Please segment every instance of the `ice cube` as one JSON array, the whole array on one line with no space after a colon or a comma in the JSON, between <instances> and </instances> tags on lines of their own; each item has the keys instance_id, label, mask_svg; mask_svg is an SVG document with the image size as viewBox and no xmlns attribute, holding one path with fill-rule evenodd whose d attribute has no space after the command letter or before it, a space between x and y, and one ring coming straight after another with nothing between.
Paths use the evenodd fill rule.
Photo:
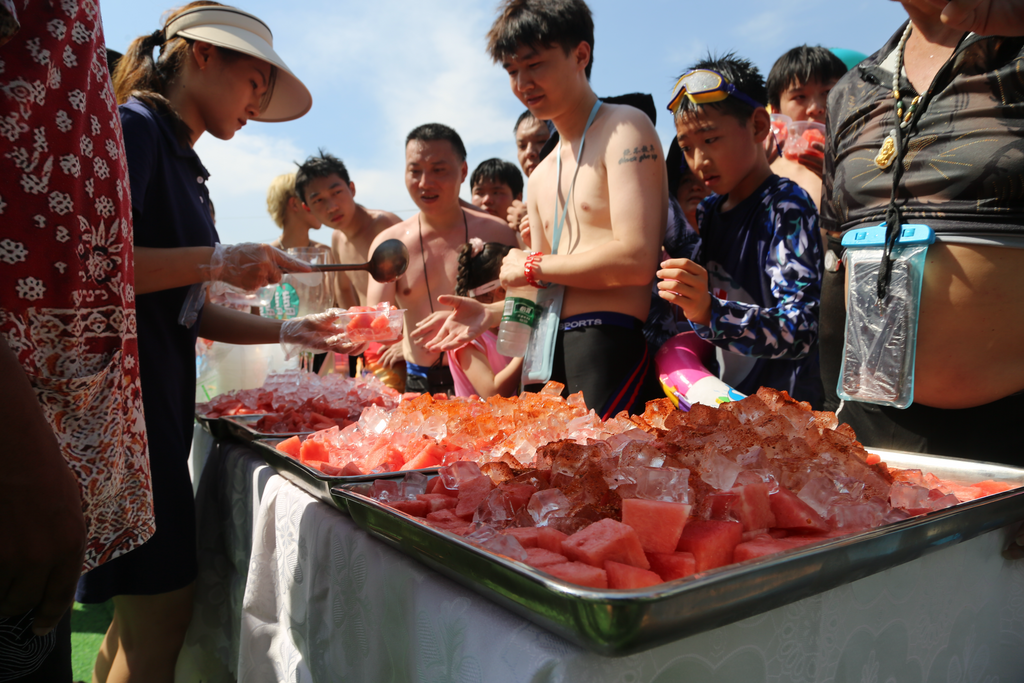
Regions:
<instances>
[{"instance_id":1,"label":"ice cube","mask_svg":"<svg viewBox=\"0 0 1024 683\"><path fill-rule=\"evenodd\" d=\"M738 476L734 485L737 486L751 484L758 484L763 483L769 485L769 494L776 493L779 489L779 484L775 476L770 470L764 469L749 469L741 472Z\"/></svg>"},{"instance_id":2,"label":"ice cube","mask_svg":"<svg viewBox=\"0 0 1024 683\"><path fill-rule=\"evenodd\" d=\"M669 467L658 468L650 467L638 467L635 474L637 487L636 497L641 499L690 504L689 470Z\"/></svg>"},{"instance_id":3,"label":"ice cube","mask_svg":"<svg viewBox=\"0 0 1024 683\"><path fill-rule=\"evenodd\" d=\"M392 502L396 502L403 499L401 494L399 481L393 480L389 480L379 479L374 481L370 489L370 496L383 503Z\"/></svg>"},{"instance_id":4,"label":"ice cube","mask_svg":"<svg viewBox=\"0 0 1024 683\"><path fill-rule=\"evenodd\" d=\"M410 472L405 475L400 487L400 493L403 498L407 500L413 500L417 495L425 493L428 480L427 476L418 472Z\"/></svg>"},{"instance_id":5,"label":"ice cube","mask_svg":"<svg viewBox=\"0 0 1024 683\"><path fill-rule=\"evenodd\" d=\"M620 459L620 467L661 467L664 462L665 458L664 454L656 448L648 443L640 441L636 441L623 447Z\"/></svg>"},{"instance_id":6,"label":"ice cube","mask_svg":"<svg viewBox=\"0 0 1024 683\"><path fill-rule=\"evenodd\" d=\"M467 541L481 545L482 545L493 538L497 535L497 530L488 525L476 525L475 529L464 537Z\"/></svg>"},{"instance_id":7,"label":"ice cube","mask_svg":"<svg viewBox=\"0 0 1024 683\"><path fill-rule=\"evenodd\" d=\"M510 520L514 518L514 510L511 502L503 489L498 488L492 491L474 513L473 523L490 525L500 529L506 526Z\"/></svg>"},{"instance_id":8,"label":"ice cube","mask_svg":"<svg viewBox=\"0 0 1024 683\"><path fill-rule=\"evenodd\" d=\"M527 552L516 538L508 534L499 534L494 535L489 539L481 543L483 547L490 551L518 561L525 562L527 558Z\"/></svg>"},{"instance_id":9,"label":"ice cube","mask_svg":"<svg viewBox=\"0 0 1024 683\"><path fill-rule=\"evenodd\" d=\"M700 478L710 486L719 490L727 490L733 487L737 477L742 469L737 463L721 455L712 455L705 458L702 463L703 471Z\"/></svg>"},{"instance_id":10,"label":"ice cube","mask_svg":"<svg viewBox=\"0 0 1024 683\"><path fill-rule=\"evenodd\" d=\"M552 488L536 492L530 499L527 508L536 526L546 526L550 517L555 516L568 516L572 505L568 498L558 489Z\"/></svg>"},{"instance_id":11,"label":"ice cube","mask_svg":"<svg viewBox=\"0 0 1024 683\"><path fill-rule=\"evenodd\" d=\"M389 413L377 405L372 405L363 410L358 421L361 431L366 434L380 435L387 429L389 420Z\"/></svg>"},{"instance_id":12,"label":"ice cube","mask_svg":"<svg viewBox=\"0 0 1024 683\"><path fill-rule=\"evenodd\" d=\"M736 463L744 468L751 468L760 462L764 452L762 447L754 445L745 452L736 457Z\"/></svg>"},{"instance_id":13,"label":"ice cube","mask_svg":"<svg viewBox=\"0 0 1024 683\"><path fill-rule=\"evenodd\" d=\"M422 422L416 431L417 434L424 436L435 441L439 441L447 435L447 420L445 416L440 414L433 414Z\"/></svg>"},{"instance_id":14,"label":"ice cube","mask_svg":"<svg viewBox=\"0 0 1024 683\"><path fill-rule=\"evenodd\" d=\"M821 517L828 517L830 508L837 500L839 493L833 480L822 475L816 475L806 482L798 493L798 497L813 508Z\"/></svg>"},{"instance_id":15,"label":"ice cube","mask_svg":"<svg viewBox=\"0 0 1024 683\"><path fill-rule=\"evenodd\" d=\"M882 524L889 511L884 502L880 505L870 501L865 503L833 505L830 519L836 529L869 529L874 528Z\"/></svg>"},{"instance_id":16,"label":"ice cube","mask_svg":"<svg viewBox=\"0 0 1024 683\"><path fill-rule=\"evenodd\" d=\"M472 479L484 476L477 463L466 460L459 460L439 469L439 473L445 486L450 489L457 490L460 483Z\"/></svg>"},{"instance_id":17,"label":"ice cube","mask_svg":"<svg viewBox=\"0 0 1024 683\"><path fill-rule=\"evenodd\" d=\"M961 503L954 494L950 493L951 494L946 494L936 499L928 500L928 507L932 510L939 510Z\"/></svg>"},{"instance_id":18,"label":"ice cube","mask_svg":"<svg viewBox=\"0 0 1024 683\"><path fill-rule=\"evenodd\" d=\"M893 484L890 490L889 500L893 508L908 510L920 509L929 507L929 490L925 488L906 481L901 481Z\"/></svg>"}]
</instances>

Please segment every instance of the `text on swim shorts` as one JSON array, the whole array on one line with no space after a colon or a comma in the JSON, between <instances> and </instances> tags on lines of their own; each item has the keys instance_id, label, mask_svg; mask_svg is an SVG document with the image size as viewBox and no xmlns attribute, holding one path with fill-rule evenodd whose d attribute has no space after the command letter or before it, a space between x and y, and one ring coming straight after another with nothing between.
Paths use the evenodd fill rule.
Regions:
<instances>
[{"instance_id":1,"label":"text on swim shorts","mask_svg":"<svg viewBox=\"0 0 1024 683\"><path fill-rule=\"evenodd\" d=\"M574 329L593 326L600 326L604 324L603 320L600 318L589 318L585 319L578 319L567 321L563 323L563 330L568 331Z\"/></svg>"}]
</instances>

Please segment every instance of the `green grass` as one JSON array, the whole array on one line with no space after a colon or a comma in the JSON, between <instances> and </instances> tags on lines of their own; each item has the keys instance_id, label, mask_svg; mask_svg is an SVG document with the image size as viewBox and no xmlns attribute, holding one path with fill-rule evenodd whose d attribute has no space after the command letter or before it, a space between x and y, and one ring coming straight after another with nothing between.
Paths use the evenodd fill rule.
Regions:
<instances>
[{"instance_id":1,"label":"green grass","mask_svg":"<svg viewBox=\"0 0 1024 683\"><path fill-rule=\"evenodd\" d=\"M93 664L113 615L113 602L109 601L101 604L89 605L75 603L71 617L72 641L72 657L73 677L75 681L91 681Z\"/></svg>"}]
</instances>

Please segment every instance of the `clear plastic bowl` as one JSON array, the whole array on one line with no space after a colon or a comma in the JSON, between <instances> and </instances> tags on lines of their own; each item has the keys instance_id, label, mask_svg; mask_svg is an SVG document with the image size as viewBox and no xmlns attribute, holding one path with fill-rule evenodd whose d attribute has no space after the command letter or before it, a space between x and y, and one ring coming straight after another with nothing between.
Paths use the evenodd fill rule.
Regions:
<instances>
[{"instance_id":1,"label":"clear plastic bowl","mask_svg":"<svg viewBox=\"0 0 1024 683\"><path fill-rule=\"evenodd\" d=\"M825 128L824 124L812 121L796 121L788 124L788 136L783 155L788 159L795 160L800 156L806 154L819 156L823 158L824 152L811 146L811 142L819 141L824 145L825 133Z\"/></svg>"},{"instance_id":2,"label":"clear plastic bowl","mask_svg":"<svg viewBox=\"0 0 1024 683\"><path fill-rule=\"evenodd\" d=\"M367 311L354 311L350 309L339 317L336 324L344 329L351 341L359 343L375 341L380 342L398 340L402 335L405 309L400 309L388 307Z\"/></svg>"}]
</instances>

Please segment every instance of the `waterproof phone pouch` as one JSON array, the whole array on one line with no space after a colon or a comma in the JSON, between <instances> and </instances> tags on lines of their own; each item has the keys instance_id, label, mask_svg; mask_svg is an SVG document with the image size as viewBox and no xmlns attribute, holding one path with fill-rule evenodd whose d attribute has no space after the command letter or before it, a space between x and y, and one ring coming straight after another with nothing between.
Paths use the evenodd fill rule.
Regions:
<instances>
[{"instance_id":1,"label":"waterproof phone pouch","mask_svg":"<svg viewBox=\"0 0 1024 683\"><path fill-rule=\"evenodd\" d=\"M878 275L884 253L886 225L849 231L842 239L848 276L847 309L843 359L837 393L843 399L901 408L908 408L913 400L915 355L921 292L927 247L936 239L933 230L926 225L904 225L892 252L891 277L885 298L880 300L877 293Z\"/></svg>"},{"instance_id":2,"label":"waterproof phone pouch","mask_svg":"<svg viewBox=\"0 0 1024 683\"><path fill-rule=\"evenodd\" d=\"M531 331L528 347L524 359L522 384L545 383L551 379L553 364L554 352L560 320L560 314L565 290L564 286L558 285L539 290L536 305L539 310L535 325Z\"/></svg>"}]
</instances>

